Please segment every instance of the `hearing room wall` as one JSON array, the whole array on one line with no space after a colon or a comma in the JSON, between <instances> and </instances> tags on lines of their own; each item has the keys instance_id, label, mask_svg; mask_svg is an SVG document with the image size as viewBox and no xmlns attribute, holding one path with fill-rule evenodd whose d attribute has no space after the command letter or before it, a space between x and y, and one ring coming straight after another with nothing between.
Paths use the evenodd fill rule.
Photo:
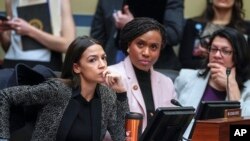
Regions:
<instances>
[{"instance_id":1,"label":"hearing room wall","mask_svg":"<svg viewBox=\"0 0 250 141\"><path fill-rule=\"evenodd\" d=\"M71 0L73 14L76 25L77 31L77 35L89 35L91 21L96 7L96 4L98 0ZM206 0L185 0L184 7L184 14L186 18L197 16L202 12L205 6L205 4ZM250 1L248 0L243 0L244 2L244 7L246 15L246 19L250 20ZM4 13L5 9L4 4L4 0L0 0L0 13L2 14L6 14ZM3 59L4 53L1 47L0 49L0 60Z\"/></svg>"}]
</instances>

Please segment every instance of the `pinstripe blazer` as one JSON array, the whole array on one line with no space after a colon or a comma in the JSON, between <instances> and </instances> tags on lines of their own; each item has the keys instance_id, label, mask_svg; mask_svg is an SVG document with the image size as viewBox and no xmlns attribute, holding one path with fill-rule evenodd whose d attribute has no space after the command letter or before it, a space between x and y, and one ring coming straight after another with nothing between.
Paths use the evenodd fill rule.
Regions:
<instances>
[{"instance_id":1,"label":"pinstripe blazer","mask_svg":"<svg viewBox=\"0 0 250 141\"><path fill-rule=\"evenodd\" d=\"M61 141L66 140L67 134L74 119L77 115L79 106L77 102L73 99L71 99L72 93L72 88L67 86L58 79L52 79L38 85L30 86L18 86L5 89L0 91L0 138L10 138L9 125L10 105L30 105L39 104L43 106L41 110L38 115L36 123L35 128L32 135L32 141L53 141L57 140ZM103 139L106 132L108 130L112 136L113 140L118 141L124 140L125 136L124 123L124 117L125 113L128 109L127 99L125 100L117 99L116 95L113 91L106 87L98 84L97 88L97 92L99 93L102 105L101 106L101 111L97 110L97 114L101 114L101 121L96 121L94 118L93 121L102 124L97 127L93 127L96 132L102 136L96 136L97 134L93 131L93 141L98 141Z\"/></svg>"}]
</instances>

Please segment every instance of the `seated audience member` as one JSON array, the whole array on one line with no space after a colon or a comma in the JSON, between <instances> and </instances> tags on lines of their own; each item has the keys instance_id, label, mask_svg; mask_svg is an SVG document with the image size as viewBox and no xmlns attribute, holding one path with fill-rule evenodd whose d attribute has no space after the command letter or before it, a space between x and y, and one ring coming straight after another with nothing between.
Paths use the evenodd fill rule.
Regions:
<instances>
[{"instance_id":1,"label":"seated audience member","mask_svg":"<svg viewBox=\"0 0 250 141\"><path fill-rule=\"evenodd\" d=\"M166 34L167 41L165 45L166 47L162 49L160 57L154 65L157 68L167 69L171 69L180 70L180 63L173 49L173 46L179 43L181 39L183 30L184 23L183 12L183 0L157 0L159 1L151 0L145 0L147 1L139 0L98 0L98 2L96 10L91 27L91 36L101 41L104 45L105 50L108 54L108 62L110 66L121 61L124 59L124 54L120 53L122 52L118 42L120 36L119 35L120 30L130 21L137 17L148 17L153 18L165 26ZM148 8L149 10L144 10Z\"/></svg>"},{"instance_id":2,"label":"seated audience member","mask_svg":"<svg viewBox=\"0 0 250 141\"><path fill-rule=\"evenodd\" d=\"M229 27L234 28L245 34L246 38L248 39L248 43L250 43L250 23L244 20L244 15L245 15L243 7L243 0L229 0L225 1L217 0L207 0L207 4L205 9L202 15L198 17L187 19L183 34L183 37L180 45L179 54L179 58L183 68L199 69L207 56L207 44L212 33L217 30L225 27Z\"/></svg>"},{"instance_id":3,"label":"seated audience member","mask_svg":"<svg viewBox=\"0 0 250 141\"><path fill-rule=\"evenodd\" d=\"M17 63L23 63L31 67L33 67L38 64L46 66L52 69L52 70L61 71L62 67L62 53L65 53L70 43L74 40L75 36L75 26L71 10L70 0L50 0L46 1L46 5L48 2L48 6L53 13L54 14L50 13L51 19L57 19L55 24L51 24L52 33L45 32L44 30L35 27L36 23L32 23L31 21L26 21L24 17L18 17L18 9L25 3L32 4L38 1L16 0L5 0L6 10L6 14L8 17L7 21L0 21L0 41L2 46L6 53L4 59L2 68L14 68ZM31 39L33 44L29 45L23 45L23 37ZM50 25L42 25L42 23L46 23L44 20L41 24L41 28ZM26 11L32 13L36 11ZM57 10L51 10L52 8ZM38 42L39 44L35 43Z\"/></svg>"},{"instance_id":4,"label":"seated audience member","mask_svg":"<svg viewBox=\"0 0 250 141\"><path fill-rule=\"evenodd\" d=\"M182 69L179 75L174 82L179 102L184 106L192 106L198 109L199 103L202 101L240 101L241 105L242 112L242 116L250 116L250 61L250 53L248 45L247 47L247 42L243 34L241 34L238 30L231 28L227 27L217 31L212 34L209 44L208 53L208 57L205 62L206 62L202 68L198 70ZM192 129L193 121L186 131L184 137L188 138L191 127Z\"/></svg>"},{"instance_id":5,"label":"seated audience member","mask_svg":"<svg viewBox=\"0 0 250 141\"><path fill-rule=\"evenodd\" d=\"M107 130L111 133L112 139L116 141L120 141L125 140L124 119L126 111L129 111L128 106L126 93L122 81L121 76L107 69L106 55L101 45L95 40L86 36L75 38L74 40L70 45L67 51L61 76L61 78L53 78L37 85L16 86L0 90L0 139L4 140L8 140L10 137L9 125L10 107L16 105L34 105L39 104L43 107L39 112L31 140L61 141L72 140L96 141L103 140L105 134Z\"/></svg>"},{"instance_id":6,"label":"seated audience member","mask_svg":"<svg viewBox=\"0 0 250 141\"><path fill-rule=\"evenodd\" d=\"M124 52L127 56L124 60L117 64L108 67L113 71L118 72L123 76L123 81L126 88L130 111L133 112L141 113L143 116L142 132L143 131L154 114L156 108L160 107L164 107L173 106L170 101L175 97L175 91L173 83L171 79L160 73L154 70L153 66L159 57L161 50L165 47L166 39L166 32L163 25L153 19L144 17L134 19L125 25L120 34L120 45Z\"/></svg>"}]
</instances>

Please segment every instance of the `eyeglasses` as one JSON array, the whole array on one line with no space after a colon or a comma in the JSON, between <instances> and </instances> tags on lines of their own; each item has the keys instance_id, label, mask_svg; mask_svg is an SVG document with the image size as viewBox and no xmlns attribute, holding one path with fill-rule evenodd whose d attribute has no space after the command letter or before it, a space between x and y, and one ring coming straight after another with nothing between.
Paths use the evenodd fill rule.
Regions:
<instances>
[{"instance_id":1,"label":"eyeglasses","mask_svg":"<svg viewBox=\"0 0 250 141\"><path fill-rule=\"evenodd\" d=\"M222 57L223 56L229 56L234 52L232 50L220 49L219 49L215 47L210 47L209 50L210 53L215 54L219 51Z\"/></svg>"}]
</instances>

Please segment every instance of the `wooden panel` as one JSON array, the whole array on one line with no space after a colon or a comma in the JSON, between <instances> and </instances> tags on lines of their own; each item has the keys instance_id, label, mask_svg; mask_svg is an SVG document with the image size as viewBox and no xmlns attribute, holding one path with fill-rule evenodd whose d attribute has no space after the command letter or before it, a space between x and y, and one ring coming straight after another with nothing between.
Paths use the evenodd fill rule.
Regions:
<instances>
[{"instance_id":1,"label":"wooden panel","mask_svg":"<svg viewBox=\"0 0 250 141\"><path fill-rule=\"evenodd\" d=\"M197 121L195 128L194 133L192 137L192 141L229 141L230 133L230 125L235 124L239 124L250 125L250 117L238 117L234 118L222 118L207 120L203 120Z\"/></svg>"}]
</instances>

